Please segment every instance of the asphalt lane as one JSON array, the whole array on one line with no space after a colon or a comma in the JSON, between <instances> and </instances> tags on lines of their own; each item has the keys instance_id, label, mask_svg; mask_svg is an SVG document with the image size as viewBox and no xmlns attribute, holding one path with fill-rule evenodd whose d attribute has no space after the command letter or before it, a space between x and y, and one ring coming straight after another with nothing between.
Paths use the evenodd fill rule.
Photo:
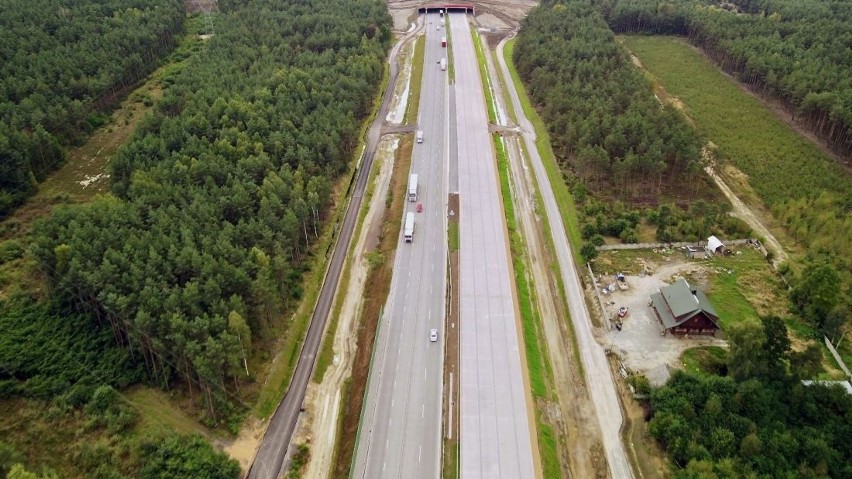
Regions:
<instances>
[{"instance_id":1,"label":"asphalt lane","mask_svg":"<svg viewBox=\"0 0 852 479\"><path fill-rule=\"evenodd\" d=\"M460 199L460 261L461 407L461 450L460 465L462 478L531 478L535 476L530 427L521 365L519 333L512 289L510 259L494 152L488 128L485 101L470 29L465 13L451 13L450 18L455 68L458 140L458 175Z\"/></svg>"},{"instance_id":2,"label":"asphalt lane","mask_svg":"<svg viewBox=\"0 0 852 479\"><path fill-rule=\"evenodd\" d=\"M400 222L404 221L405 213L414 211L417 203L423 204L423 212L415 214L415 235L412 243L405 243L400 235L394 266L391 289L381 322L370 373L366 404L360 427L353 476L369 478L387 477L418 478L436 478L440 476L441 445L441 401L447 246L446 236L447 160L447 71L440 71L439 60L447 55L439 43L444 29L436 30L439 20L438 14L429 14L425 21L426 37L418 129L424 131L424 142L414 146L411 171L419 176L419 196L417 202L408 202ZM438 342L429 342L429 331L434 328L440 331Z\"/></svg>"}]
</instances>

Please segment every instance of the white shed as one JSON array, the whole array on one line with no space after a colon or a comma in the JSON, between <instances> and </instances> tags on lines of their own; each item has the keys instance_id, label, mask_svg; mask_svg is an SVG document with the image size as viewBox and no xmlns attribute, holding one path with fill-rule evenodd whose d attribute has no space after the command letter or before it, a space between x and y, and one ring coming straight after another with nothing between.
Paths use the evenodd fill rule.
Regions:
<instances>
[{"instance_id":1,"label":"white shed","mask_svg":"<svg viewBox=\"0 0 852 479\"><path fill-rule=\"evenodd\" d=\"M714 253L719 253L719 254L724 252L725 248L724 244L715 236L710 236L707 241L707 245L706 248L709 252Z\"/></svg>"}]
</instances>

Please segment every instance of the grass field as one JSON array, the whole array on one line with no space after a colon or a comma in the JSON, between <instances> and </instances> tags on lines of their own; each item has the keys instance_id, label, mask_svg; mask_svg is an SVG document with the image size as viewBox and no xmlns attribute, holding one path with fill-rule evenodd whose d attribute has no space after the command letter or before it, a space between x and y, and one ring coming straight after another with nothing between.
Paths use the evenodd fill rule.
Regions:
<instances>
[{"instance_id":1,"label":"grass field","mask_svg":"<svg viewBox=\"0 0 852 479\"><path fill-rule=\"evenodd\" d=\"M721 374L726 367L728 359L728 351L722 347L716 346L708 346L691 348L685 351L682 356L682 360L685 371L695 374Z\"/></svg>"},{"instance_id":2,"label":"grass field","mask_svg":"<svg viewBox=\"0 0 852 479\"><path fill-rule=\"evenodd\" d=\"M733 324L748 320L756 320L759 316L776 315L787 318L787 305L786 290L783 284L759 252L750 248L737 249L737 254L730 256L715 256L699 263L705 265L708 272L710 287L706 292L711 303L719 314L723 330Z\"/></svg>"},{"instance_id":3,"label":"grass field","mask_svg":"<svg viewBox=\"0 0 852 479\"><path fill-rule=\"evenodd\" d=\"M684 111L693 121L697 130L718 146L721 159L728 159L747 176L749 185L785 226L788 233L797 241L810 247L825 247L840 254L852 250L852 222L844 210L852 187L852 176L813 144L795 131L756 98L743 91L737 83L723 74L696 50L677 37L626 36L623 43L639 58L643 65L663 88L682 102ZM824 191L829 193L815 201Z\"/></svg>"},{"instance_id":4,"label":"grass field","mask_svg":"<svg viewBox=\"0 0 852 479\"><path fill-rule=\"evenodd\" d=\"M582 259L579 253L582 243L578 217L573 199L557 163L551 147L547 128L533 107L513 63L514 39L506 43L504 51L505 59L510 72L511 78L517 89L524 113L536 130L536 146L541 157L562 218L575 260L582 265Z\"/></svg>"},{"instance_id":5,"label":"grass field","mask_svg":"<svg viewBox=\"0 0 852 479\"><path fill-rule=\"evenodd\" d=\"M488 117L490 123L496 123L496 112L490 78L488 74L487 64L485 58L485 53L481 39L475 27L471 24L471 34L473 38L478 62L481 81L485 95Z\"/></svg>"}]
</instances>

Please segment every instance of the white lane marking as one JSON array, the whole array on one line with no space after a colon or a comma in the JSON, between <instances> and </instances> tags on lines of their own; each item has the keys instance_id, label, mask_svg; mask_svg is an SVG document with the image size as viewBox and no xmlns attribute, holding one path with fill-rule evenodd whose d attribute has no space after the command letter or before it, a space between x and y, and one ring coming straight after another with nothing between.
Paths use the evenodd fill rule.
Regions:
<instances>
[{"instance_id":1,"label":"white lane marking","mask_svg":"<svg viewBox=\"0 0 852 479\"><path fill-rule=\"evenodd\" d=\"M418 458L418 462L421 462L422 450L422 446L423 445L419 446Z\"/></svg>"},{"instance_id":2,"label":"white lane marking","mask_svg":"<svg viewBox=\"0 0 852 479\"><path fill-rule=\"evenodd\" d=\"M425 414L425 403L423 403L422 408L421 414L421 418L424 418Z\"/></svg>"}]
</instances>

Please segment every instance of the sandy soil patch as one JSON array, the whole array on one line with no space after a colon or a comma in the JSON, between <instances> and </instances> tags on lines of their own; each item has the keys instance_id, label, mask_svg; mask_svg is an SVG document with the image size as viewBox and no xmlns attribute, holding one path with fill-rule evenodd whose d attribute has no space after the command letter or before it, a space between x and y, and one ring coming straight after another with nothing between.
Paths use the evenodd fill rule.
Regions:
<instances>
[{"instance_id":1,"label":"sandy soil patch","mask_svg":"<svg viewBox=\"0 0 852 479\"><path fill-rule=\"evenodd\" d=\"M238 436L231 443L224 446L223 451L231 457L239 462L242 470L247 471L253 461L261 440L266 430L266 424L256 418L252 417L244 425Z\"/></svg>"}]
</instances>

